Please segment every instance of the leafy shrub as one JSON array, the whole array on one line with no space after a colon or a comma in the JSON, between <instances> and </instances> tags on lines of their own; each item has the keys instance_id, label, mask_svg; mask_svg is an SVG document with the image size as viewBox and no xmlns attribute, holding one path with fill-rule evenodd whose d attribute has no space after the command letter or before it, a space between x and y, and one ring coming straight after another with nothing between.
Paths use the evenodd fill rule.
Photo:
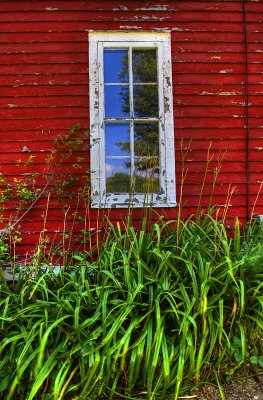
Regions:
<instances>
[{"instance_id":1,"label":"leafy shrub","mask_svg":"<svg viewBox=\"0 0 263 400\"><path fill-rule=\"evenodd\" d=\"M75 266L69 269L45 267L45 271L33 268L21 271L16 287L12 289L3 281L0 287L0 392L5 400L18 399L111 399L117 397L145 399L177 399L180 393L184 393L203 381L223 379L242 367L251 368L254 372L261 368L263 315L262 282L262 268L260 264L250 273L254 251L260 245L257 227L250 229L243 237L237 220L232 237L228 235L224 224L208 215L203 218L190 218L186 221L162 221L149 225L148 229L136 229L128 222L123 230L118 226L110 225L109 231L97 256L79 253L74 256Z\"/></svg>"},{"instance_id":2,"label":"leafy shrub","mask_svg":"<svg viewBox=\"0 0 263 400\"><path fill-rule=\"evenodd\" d=\"M6 264L10 261L10 253L9 246L5 238L0 236L0 262L1 266L5 265Z\"/></svg>"}]
</instances>

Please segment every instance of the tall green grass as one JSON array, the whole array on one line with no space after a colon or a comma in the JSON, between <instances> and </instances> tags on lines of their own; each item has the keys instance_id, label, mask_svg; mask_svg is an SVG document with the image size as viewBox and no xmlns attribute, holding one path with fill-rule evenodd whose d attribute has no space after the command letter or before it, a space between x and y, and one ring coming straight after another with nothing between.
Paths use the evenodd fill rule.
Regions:
<instances>
[{"instance_id":1,"label":"tall green grass","mask_svg":"<svg viewBox=\"0 0 263 400\"><path fill-rule=\"evenodd\" d=\"M84 399L177 399L189 390L206 381L221 382L240 368L251 369L256 374L262 366L263 290L263 227L257 220L242 232L237 219L232 233L228 232L215 213L211 212L201 217L192 217L187 220L151 223L144 221L142 229L135 229L129 219L124 228L110 224L103 246L95 258L90 253L79 253L73 257L75 266L68 269L36 268L21 270L17 284L13 289L2 279L0 290L0 394L4 400L19 399Z\"/></svg>"}]
</instances>

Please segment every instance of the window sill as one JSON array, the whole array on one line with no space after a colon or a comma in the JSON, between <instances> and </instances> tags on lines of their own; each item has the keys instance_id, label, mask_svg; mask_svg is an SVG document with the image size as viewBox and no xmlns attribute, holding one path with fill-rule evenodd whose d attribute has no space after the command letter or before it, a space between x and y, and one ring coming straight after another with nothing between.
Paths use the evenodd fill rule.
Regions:
<instances>
[{"instance_id":1,"label":"window sill","mask_svg":"<svg viewBox=\"0 0 263 400\"><path fill-rule=\"evenodd\" d=\"M137 195L133 197L128 194L110 194L105 196L101 199L94 197L92 203L92 208L137 208L151 207L154 208L161 208L176 207L177 204L175 200L176 198L175 193L169 195L169 197L159 194Z\"/></svg>"}]
</instances>

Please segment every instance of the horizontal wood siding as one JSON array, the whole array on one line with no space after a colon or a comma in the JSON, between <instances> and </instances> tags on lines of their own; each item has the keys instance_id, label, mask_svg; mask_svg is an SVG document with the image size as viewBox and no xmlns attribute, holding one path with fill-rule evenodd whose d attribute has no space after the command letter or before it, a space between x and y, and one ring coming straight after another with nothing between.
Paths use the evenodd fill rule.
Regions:
<instances>
[{"instance_id":1,"label":"horizontal wood siding","mask_svg":"<svg viewBox=\"0 0 263 400\"><path fill-rule=\"evenodd\" d=\"M247 78L248 94L247 98L248 104L248 128L249 140L248 157L249 161L248 170L248 177L249 183L248 192L252 197L249 206L258 214L263 214L263 194L261 189L263 181L263 123L263 111L262 94L263 90L262 86L263 82L263 43L262 30L258 27L262 26L263 10L263 2L246 2L245 7L246 12L247 42L247 57L248 61L247 70L248 74ZM255 189L253 194L253 186Z\"/></svg>"},{"instance_id":2,"label":"horizontal wood siding","mask_svg":"<svg viewBox=\"0 0 263 400\"><path fill-rule=\"evenodd\" d=\"M177 194L185 174L182 200L184 216L188 216L196 210L207 164L207 158L211 159L207 168L207 175L202 204L208 204L212 188L215 170L220 166L220 171L214 193L214 202L223 206L229 200L229 217L239 216L243 221L247 213L246 206L263 215L263 198L259 191L263 175L263 36L262 28L263 2L250 0L245 1L246 16L244 21L243 1L168 1L127 1L108 0L95 2L80 0L71 1L61 0L41 1L0 1L0 102L1 136L0 172L10 178L32 172L47 173L47 158L57 136L64 135L74 124L79 123L85 128L89 129L88 44L88 31L93 30L110 30L131 31L150 30L157 31L168 30L172 32L173 85L176 157ZM33 248L43 227L43 215L46 199L41 198L38 203L39 209L34 208L26 215L20 229L24 234L20 249L25 252ZM50 202L46 233L57 239L64 227L61 205L52 198ZM82 170L75 169L75 174L81 178L84 171L89 169L89 153L87 144L75 157L83 159ZM98 215L96 210L89 210L91 227L97 228ZM113 221L125 217L125 210L110 210ZM72 165L65 160L64 173L72 174ZM163 210L168 218L173 218L177 210ZM23 163L33 156L35 161L24 169ZM11 201L8 208L15 214L15 205ZM86 225L81 222L75 226L81 230ZM45 179L41 179L40 186L45 187ZM141 213L138 209L134 214L139 218ZM248 142L249 164L246 160ZM247 46L245 42L245 28L247 32ZM4 211L7 220L10 213ZM249 130L245 127L248 119Z\"/></svg>"}]
</instances>

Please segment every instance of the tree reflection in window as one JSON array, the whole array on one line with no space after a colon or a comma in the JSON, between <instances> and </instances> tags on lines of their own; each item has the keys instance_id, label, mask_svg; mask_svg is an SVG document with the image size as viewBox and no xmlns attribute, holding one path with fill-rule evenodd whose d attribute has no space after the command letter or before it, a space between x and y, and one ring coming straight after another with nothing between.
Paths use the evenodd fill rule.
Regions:
<instances>
[{"instance_id":1,"label":"tree reflection in window","mask_svg":"<svg viewBox=\"0 0 263 400\"><path fill-rule=\"evenodd\" d=\"M105 116L104 121L105 127L106 157L105 161L106 175L106 193L128 193L133 191L137 193L160 192L159 132L158 82L157 77L157 49L140 49L131 47L124 49L104 49L104 88Z\"/></svg>"}]
</instances>

